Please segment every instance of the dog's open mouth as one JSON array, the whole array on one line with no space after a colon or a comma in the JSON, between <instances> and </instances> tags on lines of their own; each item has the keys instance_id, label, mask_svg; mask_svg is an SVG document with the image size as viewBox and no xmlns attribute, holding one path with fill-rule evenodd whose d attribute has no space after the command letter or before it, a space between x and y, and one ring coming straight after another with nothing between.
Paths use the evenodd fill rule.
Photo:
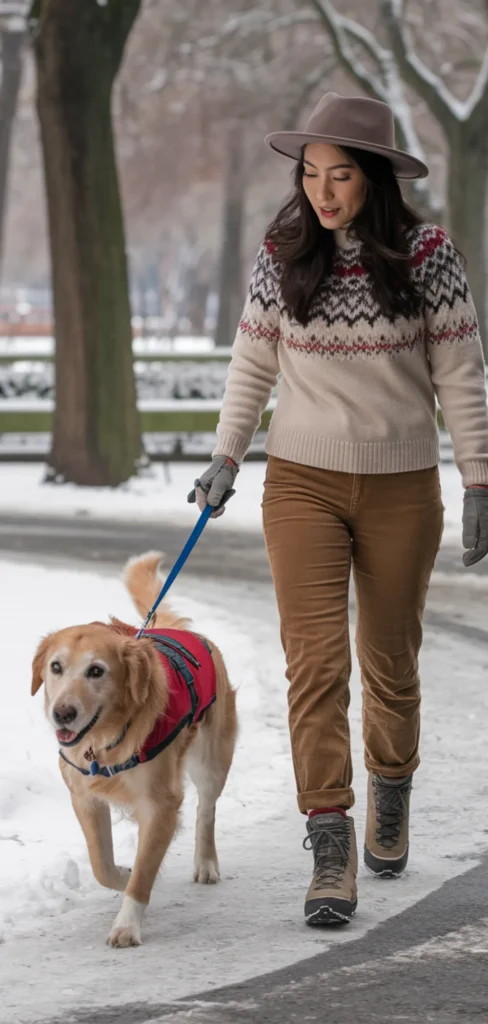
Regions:
<instances>
[{"instance_id":1,"label":"dog's open mouth","mask_svg":"<svg viewBox=\"0 0 488 1024\"><path fill-rule=\"evenodd\" d=\"M59 743L63 746L71 747L77 744L96 724L102 711L102 706L100 706L92 718L87 724L87 725L78 732L73 731L65 728L57 729L56 734Z\"/></svg>"},{"instance_id":2,"label":"dog's open mouth","mask_svg":"<svg viewBox=\"0 0 488 1024\"><path fill-rule=\"evenodd\" d=\"M60 743L70 743L77 737L77 733L68 729L57 729L56 732L56 737Z\"/></svg>"}]
</instances>

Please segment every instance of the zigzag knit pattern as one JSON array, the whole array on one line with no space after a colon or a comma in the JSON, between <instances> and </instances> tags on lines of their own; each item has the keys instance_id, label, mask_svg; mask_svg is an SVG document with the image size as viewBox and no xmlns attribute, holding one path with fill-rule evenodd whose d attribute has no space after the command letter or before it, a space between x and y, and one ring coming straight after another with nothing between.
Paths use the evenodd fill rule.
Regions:
<instances>
[{"instance_id":1,"label":"zigzag knit pattern","mask_svg":"<svg viewBox=\"0 0 488 1024\"><path fill-rule=\"evenodd\" d=\"M336 251L334 271L314 297L305 327L291 320L279 296L279 271L273 259L274 246L268 242L261 246L252 277L247 305L239 329L251 339L277 344L278 339L290 349L305 355L317 355L329 358L373 358L379 355L393 356L403 351L413 351L426 340L432 344L460 344L477 336L476 317L466 311L468 287L460 259L446 232L437 226L423 225L409 232L413 283L424 296L425 305L424 316L413 318L398 317L392 322L386 318L371 293L369 276L361 262L361 247L359 243ZM435 329L426 334L425 317L434 313L438 321ZM280 327L276 325L275 316L268 319L268 313L280 314Z\"/></svg>"}]
</instances>

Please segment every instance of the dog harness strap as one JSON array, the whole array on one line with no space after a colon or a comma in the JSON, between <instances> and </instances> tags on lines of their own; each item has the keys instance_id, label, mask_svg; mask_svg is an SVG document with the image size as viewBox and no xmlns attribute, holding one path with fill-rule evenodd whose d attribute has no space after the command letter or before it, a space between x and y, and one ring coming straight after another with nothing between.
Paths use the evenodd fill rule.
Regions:
<instances>
[{"instance_id":1,"label":"dog harness strap","mask_svg":"<svg viewBox=\"0 0 488 1024\"><path fill-rule=\"evenodd\" d=\"M176 673L174 680L175 694L180 689L180 697L176 699L183 700L178 681L178 677L185 681L190 696L192 721L198 721L204 711L216 698L216 683L215 670L210 647L205 639L191 632L169 629L162 631L155 628L144 630L144 636L152 640L161 656L165 657L171 667ZM189 667L188 663L196 669L197 687L195 683L195 676Z\"/></svg>"},{"instance_id":2,"label":"dog harness strap","mask_svg":"<svg viewBox=\"0 0 488 1024\"><path fill-rule=\"evenodd\" d=\"M178 641L174 638L170 638L164 634L159 634L156 632L145 631L142 635L154 641L157 647L160 642L164 642L165 646L173 649L183 656L187 660L196 668L200 668L200 663L193 654Z\"/></svg>"},{"instance_id":3,"label":"dog harness strap","mask_svg":"<svg viewBox=\"0 0 488 1024\"><path fill-rule=\"evenodd\" d=\"M153 636L152 639L157 650L167 659L178 675L182 677L189 691L191 704L191 711L190 720L192 722L198 707L198 696L195 689L193 674L186 664L180 653L174 650L172 646ZM197 667L200 667L197 662Z\"/></svg>"}]
</instances>

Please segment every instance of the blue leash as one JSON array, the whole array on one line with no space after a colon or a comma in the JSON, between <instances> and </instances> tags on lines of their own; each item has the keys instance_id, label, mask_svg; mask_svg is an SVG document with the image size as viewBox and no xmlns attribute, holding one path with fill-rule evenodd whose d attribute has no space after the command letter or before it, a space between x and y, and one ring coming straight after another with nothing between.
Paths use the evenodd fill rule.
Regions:
<instances>
[{"instance_id":1,"label":"blue leash","mask_svg":"<svg viewBox=\"0 0 488 1024\"><path fill-rule=\"evenodd\" d=\"M211 514L216 509L212 506L208 504L201 514L192 532L169 574L158 596L156 601L148 614L142 626L136 635L138 639L149 624L159 605L169 590L188 558L199 538Z\"/></svg>"}]
</instances>

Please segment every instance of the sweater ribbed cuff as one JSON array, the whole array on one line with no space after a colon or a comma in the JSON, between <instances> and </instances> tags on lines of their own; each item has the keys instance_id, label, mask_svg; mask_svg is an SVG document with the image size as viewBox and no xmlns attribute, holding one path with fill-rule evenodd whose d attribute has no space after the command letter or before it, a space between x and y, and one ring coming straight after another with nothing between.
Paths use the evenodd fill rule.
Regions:
<instances>
[{"instance_id":1,"label":"sweater ribbed cuff","mask_svg":"<svg viewBox=\"0 0 488 1024\"><path fill-rule=\"evenodd\" d=\"M243 460L247 452L251 442L246 438L232 432L219 434L217 445L212 453L212 458L224 455L232 459L239 465Z\"/></svg>"},{"instance_id":2,"label":"sweater ribbed cuff","mask_svg":"<svg viewBox=\"0 0 488 1024\"><path fill-rule=\"evenodd\" d=\"M462 478L462 483L465 488L471 485L480 484L488 484L488 456L483 459L475 459L463 462L460 467Z\"/></svg>"}]
</instances>

